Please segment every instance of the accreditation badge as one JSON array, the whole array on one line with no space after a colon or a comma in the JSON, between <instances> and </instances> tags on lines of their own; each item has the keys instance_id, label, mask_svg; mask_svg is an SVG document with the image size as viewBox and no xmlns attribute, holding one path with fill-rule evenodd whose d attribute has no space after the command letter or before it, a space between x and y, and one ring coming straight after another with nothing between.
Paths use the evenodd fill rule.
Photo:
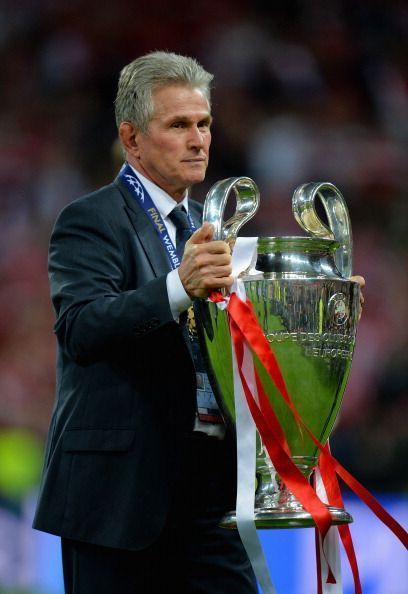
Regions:
<instances>
[{"instance_id":1,"label":"accreditation badge","mask_svg":"<svg viewBox=\"0 0 408 594\"><path fill-rule=\"evenodd\" d=\"M193 307L188 308L187 317L187 322L188 334L191 345L191 351L196 372L197 386L197 414L200 421L215 424L223 424L223 419L207 374L205 370L204 361L201 352L199 344Z\"/></svg>"}]
</instances>

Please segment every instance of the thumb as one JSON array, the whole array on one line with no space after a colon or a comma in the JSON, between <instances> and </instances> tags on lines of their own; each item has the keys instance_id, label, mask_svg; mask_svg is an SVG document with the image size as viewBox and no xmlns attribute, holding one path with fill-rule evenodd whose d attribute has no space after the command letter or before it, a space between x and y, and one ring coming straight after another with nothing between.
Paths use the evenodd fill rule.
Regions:
<instances>
[{"instance_id":1,"label":"thumb","mask_svg":"<svg viewBox=\"0 0 408 594\"><path fill-rule=\"evenodd\" d=\"M193 233L189 240L189 243L199 244L208 242L212 240L214 232L214 228L213 225L205 221L202 226Z\"/></svg>"}]
</instances>

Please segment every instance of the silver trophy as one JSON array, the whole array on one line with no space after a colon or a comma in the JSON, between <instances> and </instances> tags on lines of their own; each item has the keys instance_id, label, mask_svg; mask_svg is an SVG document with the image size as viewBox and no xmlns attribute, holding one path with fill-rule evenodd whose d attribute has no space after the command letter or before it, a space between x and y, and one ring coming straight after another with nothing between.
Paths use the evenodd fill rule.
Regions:
<instances>
[{"instance_id":1,"label":"silver trophy","mask_svg":"<svg viewBox=\"0 0 408 594\"><path fill-rule=\"evenodd\" d=\"M275 355L293 402L310 431L323 445L327 442L338 414L352 363L359 312L359 284L349 280L352 268L352 238L349 215L344 199L338 189L330 183L310 183L299 186L294 192L292 206L295 218L308 236L258 237L256 264L241 274L247 297L251 301L259 323ZM195 304L197 327L212 386L225 420L235 429L235 414L231 339L227 312L208 300L198 300ZM257 528L281 528L314 526L314 520L288 489L276 472L257 432L256 485L254 518ZM220 181L211 188L205 200L203 218L215 226L215 239L225 239L233 247L239 228L256 213L259 203L259 190L251 178L239 177ZM254 364L261 378L268 398L285 433L293 461L309 481L321 452L306 432L301 430L263 367L254 355ZM334 524L352 523L352 517L342 508L328 506ZM227 222L223 221L227 199L233 190L236 198L236 212ZM233 509L221 522L225 528L236 528L236 514ZM323 223L317 205L327 220Z\"/></svg>"}]
</instances>

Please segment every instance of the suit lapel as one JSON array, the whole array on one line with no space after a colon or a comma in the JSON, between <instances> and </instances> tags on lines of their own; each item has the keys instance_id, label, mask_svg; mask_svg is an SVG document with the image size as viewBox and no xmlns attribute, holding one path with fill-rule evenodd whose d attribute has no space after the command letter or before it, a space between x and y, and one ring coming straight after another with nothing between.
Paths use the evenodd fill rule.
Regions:
<instances>
[{"instance_id":1,"label":"suit lapel","mask_svg":"<svg viewBox=\"0 0 408 594\"><path fill-rule=\"evenodd\" d=\"M156 276L160 276L171 270L171 266L167 255L160 239L149 218L140 205L139 205L125 185L121 181L118 176L114 182L124 198L126 211L144 250L147 258ZM197 228L201 226L202 222L202 212L203 208L201 204L193 200L189 200L189 211L194 222Z\"/></svg>"},{"instance_id":2,"label":"suit lapel","mask_svg":"<svg viewBox=\"0 0 408 594\"><path fill-rule=\"evenodd\" d=\"M189 210L190 216L191 216L196 227L197 228L199 228L202 224L202 218L203 206L199 203L191 199L189 199Z\"/></svg>"},{"instance_id":3,"label":"suit lapel","mask_svg":"<svg viewBox=\"0 0 408 594\"><path fill-rule=\"evenodd\" d=\"M137 203L124 184L117 177L114 183L118 188L125 200L125 209L142 247L145 252L146 258L149 261L155 276L160 276L171 270L171 266L167 255L161 241L150 220L142 208Z\"/></svg>"}]
</instances>

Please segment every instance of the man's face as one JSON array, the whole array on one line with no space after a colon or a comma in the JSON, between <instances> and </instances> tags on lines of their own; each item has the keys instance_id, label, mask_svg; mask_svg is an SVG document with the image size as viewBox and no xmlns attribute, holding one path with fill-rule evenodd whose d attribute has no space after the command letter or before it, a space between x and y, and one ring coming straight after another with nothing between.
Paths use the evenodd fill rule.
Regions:
<instances>
[{"instance_id":1,"label":"man's face","mask_svg":"<svg viewBox=\"0 0 408 594\"><path fill-rule=\"evenodd\" d=\"M187 187L203 181L208 164L209 150L211 139L210 127L211 123L211 116L207 99L200 90L186 86L174 85L169 85L155 90L153 94L154 113L145 135L138 130L135 137L136 147L129 162L140 172L159 186L178 201L182 198Z\"/></svg>"}]
</instances>

